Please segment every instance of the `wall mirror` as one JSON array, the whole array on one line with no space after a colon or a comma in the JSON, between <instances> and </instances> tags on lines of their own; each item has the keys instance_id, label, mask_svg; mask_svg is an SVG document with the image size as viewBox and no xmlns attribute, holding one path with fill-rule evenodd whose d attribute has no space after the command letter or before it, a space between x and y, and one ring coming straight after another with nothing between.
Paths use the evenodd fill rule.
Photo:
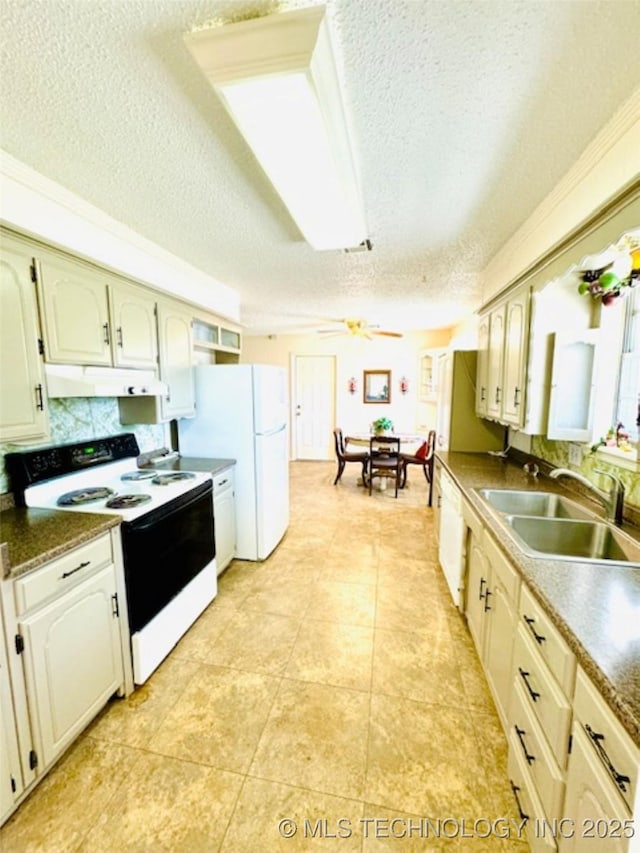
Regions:
<instances>
[{"instance_id":1,"label":"wall mirror","mask_svg":"<svg viewBox=\"0 0 640 853\"><path fill-rule=\"evenodd\" d=\"M363 403L390 403L391 375L391 370L365 370L363 373Z\"/></svg>"}]
</instances>

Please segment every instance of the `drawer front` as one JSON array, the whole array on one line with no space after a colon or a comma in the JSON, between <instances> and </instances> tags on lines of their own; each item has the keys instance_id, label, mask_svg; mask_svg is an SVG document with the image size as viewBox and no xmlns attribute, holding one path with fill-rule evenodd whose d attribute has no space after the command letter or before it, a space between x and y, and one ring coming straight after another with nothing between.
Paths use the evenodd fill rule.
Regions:
<instances>
[{"instance_id":1,"label":"drawer front","mask_svg":"<svg viewBox=\"0 0 640 853\"><path fill-rule=\"evenodd\" d=\"M560 688L537 651L529 634L522 623L518 627L514 651L513 666L516 682L520 683L525 700L540 724L559 766L565 769L568 759L568 752L572 715L571 705Z\"/></svg>"},{"instance_id":2,"label":"drawer front","mask_svg":"<svg viewBox=\"0 0 640 853\"><path fill-rule=\"evenodd\" d=\"M525 833L532 853L552 853L558 849L557 844L550 831L546 831L547 819L536 791L528 772L525 761L521 756L520 746L517 740L514 744L509 737L508 771L510 783L516 802L516 810L519 820L526 820Z\"/></svg>"},{"instance_id":3,"label":"drawer front","mask_svg":"<svg viewBox=\"0 0 640 853\"><path fill-rule=\"evenodd\" d=\"M520 599L520 613L523 624L534 641L535 647L544 660L567 697L572 697L575 683L576 662L575 657L549 618L525 585L523 584Z\"/></svg>"},{"instance_id":4,"label":"drawer front","mask_svg":"<svg viewBox=\"0 0 640 853\"><path fill-rule=\"evenodd\" d=\"M520 584L520 576L490 536L485 535L483 542L483 549L488 559L495 574L500 580L507 596L512 603L517 607L518 595Z\"/></svg>"},{"instance_id":5,"label":"drawer front","mask_svg":"<svg viewBox=\"0 0 640 853\"><path fill-rule=\"evenodd\" d=\"M228 468L216 474L213 478L213 482L214 494L218 495L228 490L233 488L233 469Z\"/></svg>"},{"instance_id":6,"label":"drawer front","mask_svg":"<svg viewBox=\"0 0 640 853\"><path fill-rule=\"evenodd\" d=\"M112 562L111 538L108 533L79 547L21 578L17 579L14 584L16 609L18 615L22 614L40 603L64 592L78 583L99 568Z\"/></svg>"},{"instance_id":7,"label":"drawer front","mask_svg":"<svg viewBox=\"0 0 640 853\"><path fill-rule=\"evenodd\" d=\"M561 811L563 802L565 783L564 775L557 765L540 727L529 709L520 684L516 683L512 692L509 717L509 732L510 746L518 751L521 758L527 766L546 816L551 819L562 817Z\"/></svg>"},{"instance_id":8,"label":"drawer front","mask_svg":"<svg viewBox=\"0 0 640 853\"><path fill-rule=\"evenodd\" d=\"M615 718L614 715L586 675L579 668L577 677L574 704L574 719L585 733L590 744L616 789L629 807L630 812L633 812L640 770L640 751Z\"/></svg>"}]
</instances>

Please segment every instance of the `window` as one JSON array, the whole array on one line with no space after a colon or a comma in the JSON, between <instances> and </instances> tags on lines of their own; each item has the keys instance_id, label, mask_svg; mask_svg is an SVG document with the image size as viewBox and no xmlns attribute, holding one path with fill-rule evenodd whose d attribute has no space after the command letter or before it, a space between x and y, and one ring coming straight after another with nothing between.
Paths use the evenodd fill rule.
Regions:
<instances>
[{"instance_id":1,"label":"window","mask_svg":"<svg viewBox=\"0 0 640 853\"><path fill-rule=\"evenodd\" d=\"M622 423L632 442L637 442L639 437L640 422L640 287L636 287L627 294L627 299L620 368L618 383L615 423Z\"/></svg>"}]
</instances>

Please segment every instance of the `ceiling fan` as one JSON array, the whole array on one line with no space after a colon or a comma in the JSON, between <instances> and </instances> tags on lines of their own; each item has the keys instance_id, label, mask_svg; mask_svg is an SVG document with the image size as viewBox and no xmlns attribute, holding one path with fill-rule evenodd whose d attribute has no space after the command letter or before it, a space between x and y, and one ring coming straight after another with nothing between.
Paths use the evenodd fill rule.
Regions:
<instances>
[{"instance_id":1,"label":"ceiling fan","mask_svg":"<svg viewBox=\"0 0 640 853\"><path fill-rule=\"evenodd\" d=\"M347 335L352 337L363 338L370 340L375 336L381 336L395 338L403 338L402 333L390 331L380 330L378 325L371 325L367 321L360 319L344 319L339 322L344 323L344 328L336 330L331 329L319 330L319 334L327 336Z\"/></svg>"}]
</instances>

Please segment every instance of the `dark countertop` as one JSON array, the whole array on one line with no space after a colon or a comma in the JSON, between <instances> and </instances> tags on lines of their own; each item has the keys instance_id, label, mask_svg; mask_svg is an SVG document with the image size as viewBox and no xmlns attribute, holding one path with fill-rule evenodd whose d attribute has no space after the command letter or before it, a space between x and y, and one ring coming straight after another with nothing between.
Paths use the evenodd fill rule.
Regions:
<instances>
[{"instance_id":1,"label":"dark countertop","mask_svg":"<svg viewBox=\"0 0 640 853\"><path fill-rule=\"evenodd\" d=\"M158 460L153 460L140 467L150 467L164 470L208 472L214 475L236 464L236 459L223 459L199 457L184 457L180 456L166 461Z\"/></svg>"},{"instance_id":2,"label":"dark countertop","mask_svg":"<svg viewBox=\"0 0 640 853\"><path fill-rule=\"evenodd\" d=\"M4 510L0 514L0 557L2 576L6 578L14 578L32 570L107 531L121 522L121 516L18 507Z\"/></svg>"},{"instance_id":3,"label":"dark countertop","mask_svg":"<svg viewBox=\"0 0 640 853\"><path fill-rule=\"evenodd\" d=\"M577 492L561 487L558 482L542 475L537 478L527 476L519 465L483 454L437 452L436 456L454 479L477 514L490 529L496 541L512 562L575 654L579 664L590 677L635 743L640 747L640 569L602 563L531 558L524 554L496 521L496 516L481 497L471 490L484 487L552 491L568 496L604 517L600 504L586 500ZM640 541L639 529L624 525L624 531Z\"/></svg>"}]
</instances>

